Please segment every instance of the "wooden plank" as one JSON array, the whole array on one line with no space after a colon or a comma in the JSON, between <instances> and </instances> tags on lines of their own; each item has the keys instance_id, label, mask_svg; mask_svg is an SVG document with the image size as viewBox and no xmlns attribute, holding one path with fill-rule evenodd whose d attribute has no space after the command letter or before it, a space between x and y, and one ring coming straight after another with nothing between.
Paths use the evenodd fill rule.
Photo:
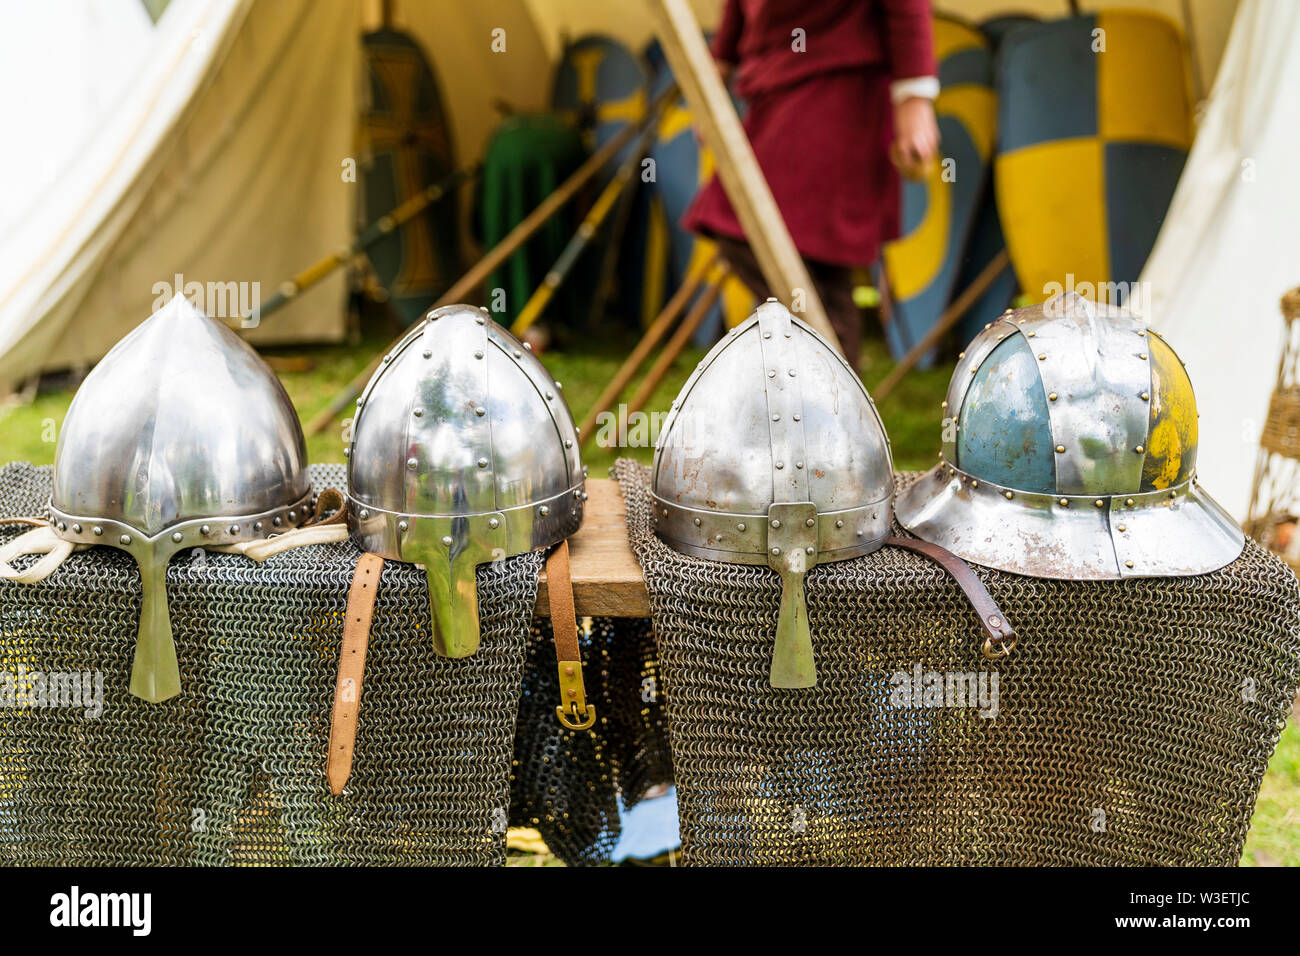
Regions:
<instances>
[{"instance_id":1,"label":"wooden plank","mask_svg":"<svg viewBox=\"0 0 1300 956\"><path fill-rule=\"evenodd\" d=\"M571 573L577 615L584 616L626 617L649 617L648 596L640 567L629 545L626 526L626 510L618 482L608 479L590 479L585 483L588 496L582 528L569 540ZM540 576L535 614L549 617L549 599L545 569Z\"/></svg>"},{"instance_id":2,"label":"wooden plank","mask_svg":"<svg viewBox=\"0 0 1300 956\"><path fill-rule=\"evenodd\" d=\"M793 242L759 166L739 118L709 52L687 0L648 0L663 50L703 138L714 154L716 169L772 294L793 310L794 289L803 290L801 318L838 347L840 346L806 267Z\"/></svg>"}]
</instances>

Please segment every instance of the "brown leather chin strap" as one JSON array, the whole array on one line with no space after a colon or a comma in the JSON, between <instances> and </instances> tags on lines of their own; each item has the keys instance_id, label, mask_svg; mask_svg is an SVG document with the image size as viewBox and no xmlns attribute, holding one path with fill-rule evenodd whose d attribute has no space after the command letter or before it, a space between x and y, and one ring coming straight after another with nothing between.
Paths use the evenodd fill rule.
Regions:
<instances>
[{"instance_id":1,"label":"brown leather chin strap","mask_svg":"<svg viewBox=\"0 0 1300 956\"><path fill-rule=\"evenodd\" d=\"M327 764L327 778L333 795L341 794L351 773L361 702L361 695L371 622L384 559L376 554L366 553L358 560L349 593L331 723Z\"/></svg>"},{"instance_id":2,"label":"brown leather chin strap","mask_svg":"<svg viewBox=\"0 0 1300 956\"><path fill-rule=\"evenodd\" d=\"M586 702L569 561L568 540L561 542L549 556L546 563L547 582L552 628L556 650L562 703L556 709L561 724L570 730L586 730L593 726L596 716L595 706Z\"/></svg>"},{"instance_id":3,"label":"brown leather chin strap","mask_svg":"<svg viewBox=\"0 0 1300 956\"><path fill-rule=\"evenodd\" d=\"M940 546L914 538L903 538L890 536L885 543L918 553L938 563L953 577L978 615L987 636L982 647L983 654L990 659L1004 657L1010 653L1017 641L1016 632L999 608L983 584L963 559Z\"/></svg>"}]
</instances>

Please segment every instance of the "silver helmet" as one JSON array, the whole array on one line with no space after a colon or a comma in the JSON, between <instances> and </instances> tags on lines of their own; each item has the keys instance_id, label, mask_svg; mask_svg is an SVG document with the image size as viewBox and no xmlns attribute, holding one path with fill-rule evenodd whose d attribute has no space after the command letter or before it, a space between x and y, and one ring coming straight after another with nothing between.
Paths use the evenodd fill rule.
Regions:
<instances>
[{"instance_id":1,"label":"silver helmet","mask_svg":"<svg viewBox=\"0 0 1300 956\"><path fill-rule=\"evenodd\" d=\"M652 477L656 533L676 551L722 562L768 565L782 577L782 593L770 679L776 687L813 687L816 675L803 591L804 572L819 563L853 558L881 548L890 532L893 479L889 443L879 416L864 387L836 349L772 298L713 347L682 389L663 426L656 449Z\"/></svg>"},{"instance_id":2,"label":"silver helmet","mask_svg":"<svg viewBox=\"0 0 1300 956\"><path fill-rule=\"evenodd\" d=\"M75 395L57 439L50 510L56 535L78 544L115 546L134 556L142 575L143 599L130 692L153 702L179 694L180 681L164 586L169 557L182 549L232 544L268 536L301 523L310 515L311 497L304 438L296 412L278 379L256 353L226 326L205 316L180 295L126 336L94 367Z\"/></svg>"},{"instance_id":3,"label":"silver helmet","mask_svg":"<svg viewBox=\"0 0 1300 956\"><path fill-rule=\"evenodd\" d=\"M558 384L525 346L478 309L456 304L433 311L389 352L359 399L348 454L349 524L362 548L390 559L421 564L426 568L436 651L451 658L472 655L479 644L476 569L479 564L555 544L578 530L586 496L576 428Z\"/></svg>"},{"instance_id":4,"label":"silver helmet","mask_svg":"<svg viewBox=\"0 0 1300 956\"><path fill-rule=\"evenodd\" d=\"M1039 305L1006 314L983 330L962 353L947 394L941 463L901 493L895 507L901 523L917 535L978 564L1037 577L1065 579L1113 579L1205 573L1226 565L1241 553L1245 538L1236 523L1196 482L1197 414L1192 386L1180 360L1164 340L1130 312L1092 303L1070 292Z\"/></svg>"}]
</instances>

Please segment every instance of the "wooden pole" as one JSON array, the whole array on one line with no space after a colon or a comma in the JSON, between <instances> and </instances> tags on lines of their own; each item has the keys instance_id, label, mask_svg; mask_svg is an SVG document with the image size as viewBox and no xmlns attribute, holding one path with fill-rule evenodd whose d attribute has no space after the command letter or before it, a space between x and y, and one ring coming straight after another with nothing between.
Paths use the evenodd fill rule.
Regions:
<instances>
[{"instance_id":1,"label":"wooden pole","mask_svg":"<svg viewBox=\"0 0 1300 956\"><path fill-rule=\"evenodd\" d=\"M713 153L718 174L772 294L789 307L800 305L795 296L802 300L801 318L839 348L839 343L805 265L792 240L758 164L734 106L706 46L703 34L686 0L647 0L656 24L656 31L671 69L685 97L704 140Z\"/></svg>"},{"instance_id":2,"label":"wooden pole","mask_svg":"<svg viewBox=\"0 0 1300 956\"><path fill-rule=\"evenodd\" d=\"M975 301L1009 265L1009 254L1004 248L994 259L990 261L965 290L952 302L925 336L903 356L885 379L871 392L876 402L882 401L927 352L955 325Z\"/></svg>"},{"instance_id":3,"label":"wooden pole","mask_svg":"<svg viewBox=\"0 0 1300 956\"><path fill-rule=\"evenodd\" d=\"M561 208L625 146L637 135L641 128L630 123L583 163L563 184L548 196L521 222L449 289L431 308L437 308L463 300ZM327 406L307 424L307 434L318 434L330 425L336 416L355 400L382 362L383 356L405 336L404 331L389 347L383 350L331 400ZM650 117L657 116L662 105L673 90L671 86L650 105Z\"/></svg>"},{"instance_id":4,"label":"wooden pole","mask_svg":"<svg viewBox=\"0 0 1300 956\"><path fill-rule=\"evenodd\" d=\"M667 344L628 403L628 414L638 411L644 406L705 318L718 298L730 269L725 264L716 270L707 287Z\"/></svg>"},{"instance_id":5,"label":"wooden pole","mask_svg":"<svg viewBox=\"0 0 1300 956\"><path fill-rule=\"evenodd\" d=\"M684 282L648 328L641 339L596 400L580 425L579 432L584 443L588 440L601 413L607 411L618 397L649 354L663 337L693 296L716 260L716 251L697 271Z\"/></svg>"}]
</instances>

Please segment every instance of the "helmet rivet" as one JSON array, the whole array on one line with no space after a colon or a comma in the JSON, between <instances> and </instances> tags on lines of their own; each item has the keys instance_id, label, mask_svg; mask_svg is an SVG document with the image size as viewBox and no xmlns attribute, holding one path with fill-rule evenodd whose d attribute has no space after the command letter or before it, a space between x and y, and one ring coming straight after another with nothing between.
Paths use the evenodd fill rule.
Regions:
<instances>
[{"instance_id":1,"label":"helmet rivet","mask_svg":"<svg viewBox=\"0 0 1300 956\"><path fill-rule=\"evenodd\" d=\"M1056 401L1058 397L1056 392L1051 392L1048 397L1050 401Z\"/></svg>"},{"instance_id":2,"label":"helmet rivet","mask_svg":"<svg viewBox=\"0 0 1300 956\"><path fill-rule=\"evenodd\" d=\"M407 460L407 467L412 470L416 469L418 465L418 460L413 457Z\"/></svg>"},{"instance_id":3,"label":"helmet rivet","mask_svg":"<svg viewBox=\"0 0 1300 956\"><path fill-rule=\"evenodd\" d=\"M810 517L805 520L805 525L808 527L812 527L816 524L815 519Z\"/></svg>"},{"instance_id":4,"label":"helmet rivet","mask_svg":"<svg viewBox=\"0 0 1300 956\"><path fill-rule=\"evenodd\" d=\"M776 373L774 369L770 369L768 372L768 377L771 378L775 377Z\"/></svg>"},{"instance_id":5,"label":"helmet rivet","mask_svg":"<svg viewBox=\"0 0 1300 956\"><path fill-rule=\"evenodd\" d=\"M405 532L408 530L409 526L408 522L405 520L400 520L398 523L398 528L399 532Z\"/></svg>"},{"instance_id":6,"label":"helmet rivet","mask_svg":"<svg viewBox=\"0 0 1300 956\"><path fill-rule=\"evenodd\" d=\"M770 552L774 555L780 555L781 551L780 547L773 547Z\"/></svg>"},{"instance_id":7,"label":"helmet rivet","mask_svg":"<svg viewBox=\"0 0 1300 956\"><path fill-rule=\"evenodd\" d=\"M293 510L288 513L288 517L290 521L297 521L297 512Z\"/></svg>"},{"instance_id":8,"label":"helmet rivet","mask_svg":"<svg viewBox=\"0 0 1300 956\"><path fill-rule=\"evenodd\" d=\"M359 517L363 520L368 519L370 516L369 510L363 509L359 512Z\"/></svg>"},{"instance_id":9,"label":"helmet rivet","mask_svg":"<svg viewBox=\"0 0 1300 956\"><path fill-rule=\"evenodd\" d=\"M539 507L539 513L543 516L548 515L550 510L548 506L544 505Z\"/></svg>"},{"instance_id":10,"label":"helmet rivet","mask_svg":"<svg viewBox=\"0 0 1300 956\"><path fill-rule=\"evenodd\" d=\"M959 360L964 359L966 354L964 351L960 352L958 356Z\"/></svg>"},{"instance_id":11,"label":"helmet rivet","mask_svg":"<svg viewBox=\"0 0 1300 956\"><path fill-rule=\"evenodd\" d=\"M180 543L183 539L183 534L179 531L174 533L171 537L173 542Z\"/></svg>"},{"instance_id":12,"label":"helmet rivet","mask_svg":"<svg viewBox=\"0 0 1300 956\"><path fill-rule=\"evenodd\" d=\"M233 524L228 528L228 533L232 534L237 534L239 531L239 524Z\"/></svg>"},{"instance_id":13,"label":"helmet rivet","mask_svg":"<svg viewBox=\"0 0 1300 956\"><path fill-rule=\"evenodd\" d=\"M74 523L73 528L74 533L82 533L82 526L78 523Z\"/></svg>"},{"instance_id":14,"label":"helmet rivet","mask_svg":"<svg viewBox=\"0 0 1300 956\"><path fill-rule=\"evenodd\" d=\"M442 545L449 547L452 545L453 541L452 536L446 535L441 538Z\"/></svg>"},{"instance_id":15,"label":"helmet rivet","mask_svg":"<svg viewBox=\"0 0 1300 956\"><path fill-rule=\"evenodd\" d=\"M667 509L663 509L662 513L663 517L668 517L669 513Z\"/></svg>"},{"instance_id":16,"label":"helmet rivet","mask_svg":"<svg viewBox=\"0 0 1300 956\"><path fill-rule=\"evenodd\" d=\"M978 488L979 486L979 481L974 479L971 482L971 487L974 488Z\"/></svg>"},{"instance_id":17,"label":"helmet rivet","mask_svg":"<svg viewBox=\"0 0 1300 956\"><path fill-rule=\"evenodd\" d=\"M481 326L485 325L486 321L484 317L480 315L481 316L476 316L476 324Z\"/></svg>"},{"instance_id":18,"label":"helmet rivet","mask_svg":"<svg viewBox=\"0 0 1300 956\"><path fill-rule=\"evenodd\" d=\"M1140 397L1144 401L1149 401L1150 397L1148 392L1143 392Z\"/></svg>"},{"instance_id":19,"label":"helmet rivet","mask_svg":"<svg viewBox=\"0 0 1300 956\"><path fill-rule=\"evenodd\" d=\"M1145 361L1148 357L1146 353L1139 353L1139 357L1140 359Z\"/></svg>"},{"instance_id":20,"label":"helmet rivet","mask_svg":"<svg viewBox=\"0 0 1300 956\"><path fill-rule=\"evenodd\" d=\"M796 369L792 368L788 370L788 375L791 377L796 377Z\"/></svg>"},{"instance_id":21,"label":"helmet rivet","mask_svg":"<svg viewBox=\"0 0 1300 956\"><path fill-rule=\"evenodd\" d=\"M1134 501L1132 498L1128 498L1125 502L1126 507L1131 507L1134 505Z\"/></svg>"},{"instance_id":22,"label":"helmet rivet","mask_svg":"<svg viewBox=\"0 0 1300 956\"><path fill-rule=\"evenodd\" d=\"M807 554L811 555L815 554L816 549L811 546L805 548Z\"/></svg>"},{"instance_id":23,"label":"helmet rivet","mask_svg":"<svg viewBox=\"0 0 1300 956\"><path fill-rule=\"evenodd\" d=\"M805 464L801 461L797 461L796 464L796 469L803 469L804 465Z\"/></svg>"},{"instance_id":24,"label":"helmet rivet","mask_svg":"<svg viewBox=\"0 0 1300 956\"><path fill-rule=\"evenodd\" d=\"M484 468L488 467L488 460L484 457L480 457L477 461L477 466L480 468Z\"/></svg>"},{"instance_id":25,"label":"helmet rivet","mask_svg":"<svg viewBox=\"0 0 1300 956\"><path fill-rule=\"evenodd\" d=\"M92 529L94 535L99 536L103 535L103 528L100 526L94 526Z\"/></svg>"},{"instance_id":26,"label":"helmet rivet","mask_svg":"<svg viewBox=\"0 0 1300 956\"><path fill-rule=\"evenodd\" d=\"M201 535L205 536L209 535L211 531L210 526L205 524L199 528ZM97 527L96 534L101 533Z\"/></svg>"},{"instance_id":27,"label":"helmet rivet","mask_svg":"<svg viewBox=\"0 0 1300 956\"><path fill-rule=\"evenodd\" d=\"M261 531L263 527L263 523L259 521L254 523L253 528L254 531Z\"/></svg>"},{"instance_id":28,"label":"helmet rivet","mask_svg":"<svg viewBox=\"0 0 1300 956\"><path fill-rule=\"evenodd\" d=\"M773 414L771 417L771 421L775 422L780 420L780 415L778 414Z\"/></svg>"},{"instance_id":29,"label":"helmet rivet","mask_svg":"<svg viewBox=\"0 0 1300 956\"><path fill-rule=\"evenodd\" d=\"M422 408L416 408L412 410L415 417L423 417L424 411Z\"/></svg>"},{"instance_id":30,"label":"helmet rivet","mask_svg":"<svg viewBox=\"0 0 1300 956\"><path fill-rule=\"evenodd\" d=\"M770 523L772 528L777 529L781 528L781 523L779 519L772 519Z\"/></svg>"},{"instance_id":31,"label":"helmet rivet","mask_svg":"<svg viewBox=\"0 0 1300 956\"><path fill-rule=\"evenodd\" d=\"M486 407L482 405L478 405L475 409L475 414L479 417L483 417L486 413Z\"/></svg>"},{"instance_id":32,"label":"helmet rivet","mask_svg":"<svg viewBox=\"0 0 1300 956\"><path fill-rule=\"evenodd\" d=\"M1068 498L1060 498L1059 501L1060 506L1064 507L1068 507L1069 503Z\"/></svg>"},{"instance_id":33,"label":"helmet rivet","mask_svg":"<svg viewBox=\"0 0 1300 956\"><path fill-rule=\"evenodd\" d=\"M1031 338L1036 336L1036 333L1033 331L1031 331L1026 333L1026 337L1027 337Z\"/></svg>"},{"instance_id":34,"label":"helmet rivet","mask_svg":"<svg viewBox=\"0 0 1300 956\"><path fill-rule=\"evenodd\" d=\"M746 529L746 524L742 522L737 524L737 530L743 533Z\"/></svg>"},{"instance_id":35,"label":"helmet rivet","mask_svg":"<svg viewBox=\"0 0 1300 956\"><path fill-rule=\"evenodd\" d=\"M794 414L793 416L793 420L797 422L801 421L801 415L799 414Z\"/></svg>"},{"instance_id":36,"label":"helmet rivet","mask_svg":"<svg viewBox=\"0 0 1300 956\"><path fill-rule=\"evenodd\" d=\"M835 525L836 528L842 528L844 523L842 519L837 519Z\"/></svg>"},{"instance_id":37,"label":"helmet rivet","mask_svg":"<svg viewBox=\"0 0 1300 956\"><path fill-rule=\"evenodd\" d=\"M356 401L357 407L362 407L364 403L364 397L359 397Z\"/></svg>"},{"instance_id":38,"label":"helmet rivet","mask_svg":"<svg viewBox=\"0 0 1300 956\"><path fill-rule=\"evenodd\" d=\"M714 537L715 542L720 542L724 539L721 533L717 533Z\"/></svg>"},{"instance_id":39,"label":"helmet rivet","mask_svg":"<svg viewBox=\"0 0 1300 956\"><path fill-rule=\"evenodd\" d=\"M122 534L119 539L120 543L124 545L128 545L132 542L131 536L127 534Z\"/></svg>"},{"instance_id":40,"label":"helmet rivet","mask_svg":"<svg viewBox=\"0 0 1300 956\"><path fill-rule=\"evenodd\" d=\"M1056 453L1064 453L1066 449L1064 445L1058 444L1056 447Z\"/></svg>"},{"instance_id":41,"label":"helmet rivet","mask_svg":"<svg viewBox=\"0 0 1300 956\"><path fill-rule=\"evenodd\" d=\"M1167 496L1171 499L1175 499L1176 497L1176 492L1171 490Z\"/></svg>"},{"instance_id":42,"label":"helmet rivet","mask_svg":"<svg viewBox=\"0 0 1300 956\"><path fill-rule=\"evenodd\" d=\"M531 343L527 342L523 342L523 348L527 351L531 352L532 348Z\"/></svg>"},{"instance_id":43,"label":"helmet rivet","mask_svg":"<svg viewBox=\"0 0 1300 956\"><path fill-rule=\"evenodd\" d=\"M1124 524L1119 524L1117 529L1121 532L1125 532L1126 530L1126 525Z\"/></svg>"},{"instance_id":44,"label":"helmet rivet","mask_svg":"<svg viewBox=\"0 0 1300 956\"><path fill-rule=\"evenodd\" d=\"M1037 357L1039 361L1043 361L1047 358L1046 357L1045 353L1040 353Z\"/></svg>"},{"instance_id":45,"label":"helmet rivet","mask_svg":"<svg viewBox=\"0 0 1300 956\"><path fill-rule=\"evenodd\" d=\"M272 519L273 526L278 527L282 526L282 521L283 519L279 516L277 516Z\"/></svg>"},{"instance_id":46,"label":"helmet rivet","mask_svg":"<svg viewBox=\"0 0 1300 956\"><path fill-rule=\"evenodd\" d=\"M565 439L564 444L564 448L571 448L573 443L571 439Z\"/></svg>"},{"instance_id":47,"label":"helmet rivet","mask_svg":"<svg viewBox=\"0 0 1300 956\"><path fill-rule=\"evenodd\" d=\"M1010 491L1004 491L1004 497L1010 500L1013 498L1013 493Z\"/></svg>"},{"instance_id":48,"label":"helmet rivet","mask_svg":"<svg viewBox=\"0 0 1300 956\"><path fill-rule=\"evenodd\" d=\"M769 332L764 332L761 336L765 339L770 339L771 337L771 333Z\"/></svg>"},{"instance_id":49,"label":"helmet rivet","mask_svg":"<svg viewBox=\"0 0 1300 956\"><path fill-rule=\"evenodd\" d=\"M484 354L482 350L476 350L474 353L474 357L477 359L482 359Z\"/></svg>"},{"instance_id":50,"label":"helmet rivet","mask_svg":"<svg viewBox=\"0 0 1300 956\"><path fill-rule=\"evenodd\" d=\"M784 467L784 462L776 462L774 467L778 470L782 470Z\"/></svg>"},{"instance_id":51,"label":"helmet rivet","mask_svg":"<svg viewBox=\"0 0 1300 956\"><path fill-rule=\"evenodd\" d=\"M945 408L946 409L949 403L945 400L941 402L941 408Z\"/></svg>"},{"instance_id":52,"label":"helmet rivet","mask_svg":"<svg viewBox=\"0 0 1300 956\"><path fill-rule=\"evenodd\" d=\"M1144 452L1144 448L1141 444L1135 447L1135 453L1141 454Z\"/></svg>"},{"instance_id":53,"label":"helmet rivet","mask_svg":"<svg viewBox=\"0 0 1300 956\"><path fill-rule=\"evenodd\" d=\"M343 454L345 458L350 458L351 448L350 446L343 448Z\"/></svg>"},{"instance_id":54,"label":"helmet rivet","mask_svg":"<svg viewBox=\"0 0 1300 956\"><path fill-rule=\"evenodd\" d=\"M700 518L697 517L693 519L694 526L701 526L702 522Z\"/></svg>"},{"instance_id":55,"label":"helmet rivet","mask_svg":"<svg viewBox=\"0 0 1300 956\"><path fill-rule=\"evenodd\" d=\"M1134 563L1130 560L1125 562L1126 563L1126 567L1130 569L1134 567Z\"/></svg>"},{"instance_id":56,"label":"helmet rivet","mask_svg":"<svg viewBox=\"0 0 1300 956\"><path fill-rule=\"evenodd\" d=\"M57 522L57 529L60 531L66 531L66 524L63 522Z\"/></svg>"},{"instance_id":57,"label":"helmet rivet","mask_svg":"<svg viewBox=\"0 0 1300 956\"><path fill-rule=\"evenodd\" d=\"M554 383L555 389L563 391L563 386L560 381L556 380Z\"/></svg>"},{"instance_id":58,"label":"helmet rivet","mask_svg":"<svg viewBox=\"0 0 1300 956\"><path fill-rule=\"evenodd\" d=\"M422 352L422 356L426 359L432 358L432 350L427 349Z\"/></svg>"},{"instance_id":59,"label":"helmet rivet","mask_svg":"<svg viewBox=\"0 0 1300 956\"><path fill-rule=\"evenodd\" d=\"M493 517L489 519L488 524L489 528L493 530L497 529L500 525L500 521L497 517Z\"/></svg>"},{"instance_id":60,"label":"helmet rivet","mask_svg":"<svg viewBox=\"0 0 1300 956\"><path fill-rule=\"evenodd\" d=\"M1105 503L1104 500L1099 498L1094 501L1095 506L1099 508L1104 507Z\"/></svg>"},{"instance_id":61,"label":"helmet rivet","mask_svg":"<svg viewBox=\"0 0 1300 956\"><path fill-rule=\"evenodd\" d=\"M1000 618L995 615L988 618L988 622L991 627L996 628L1001 628L1002 622Z\"/></svg>"}]
</instances>

